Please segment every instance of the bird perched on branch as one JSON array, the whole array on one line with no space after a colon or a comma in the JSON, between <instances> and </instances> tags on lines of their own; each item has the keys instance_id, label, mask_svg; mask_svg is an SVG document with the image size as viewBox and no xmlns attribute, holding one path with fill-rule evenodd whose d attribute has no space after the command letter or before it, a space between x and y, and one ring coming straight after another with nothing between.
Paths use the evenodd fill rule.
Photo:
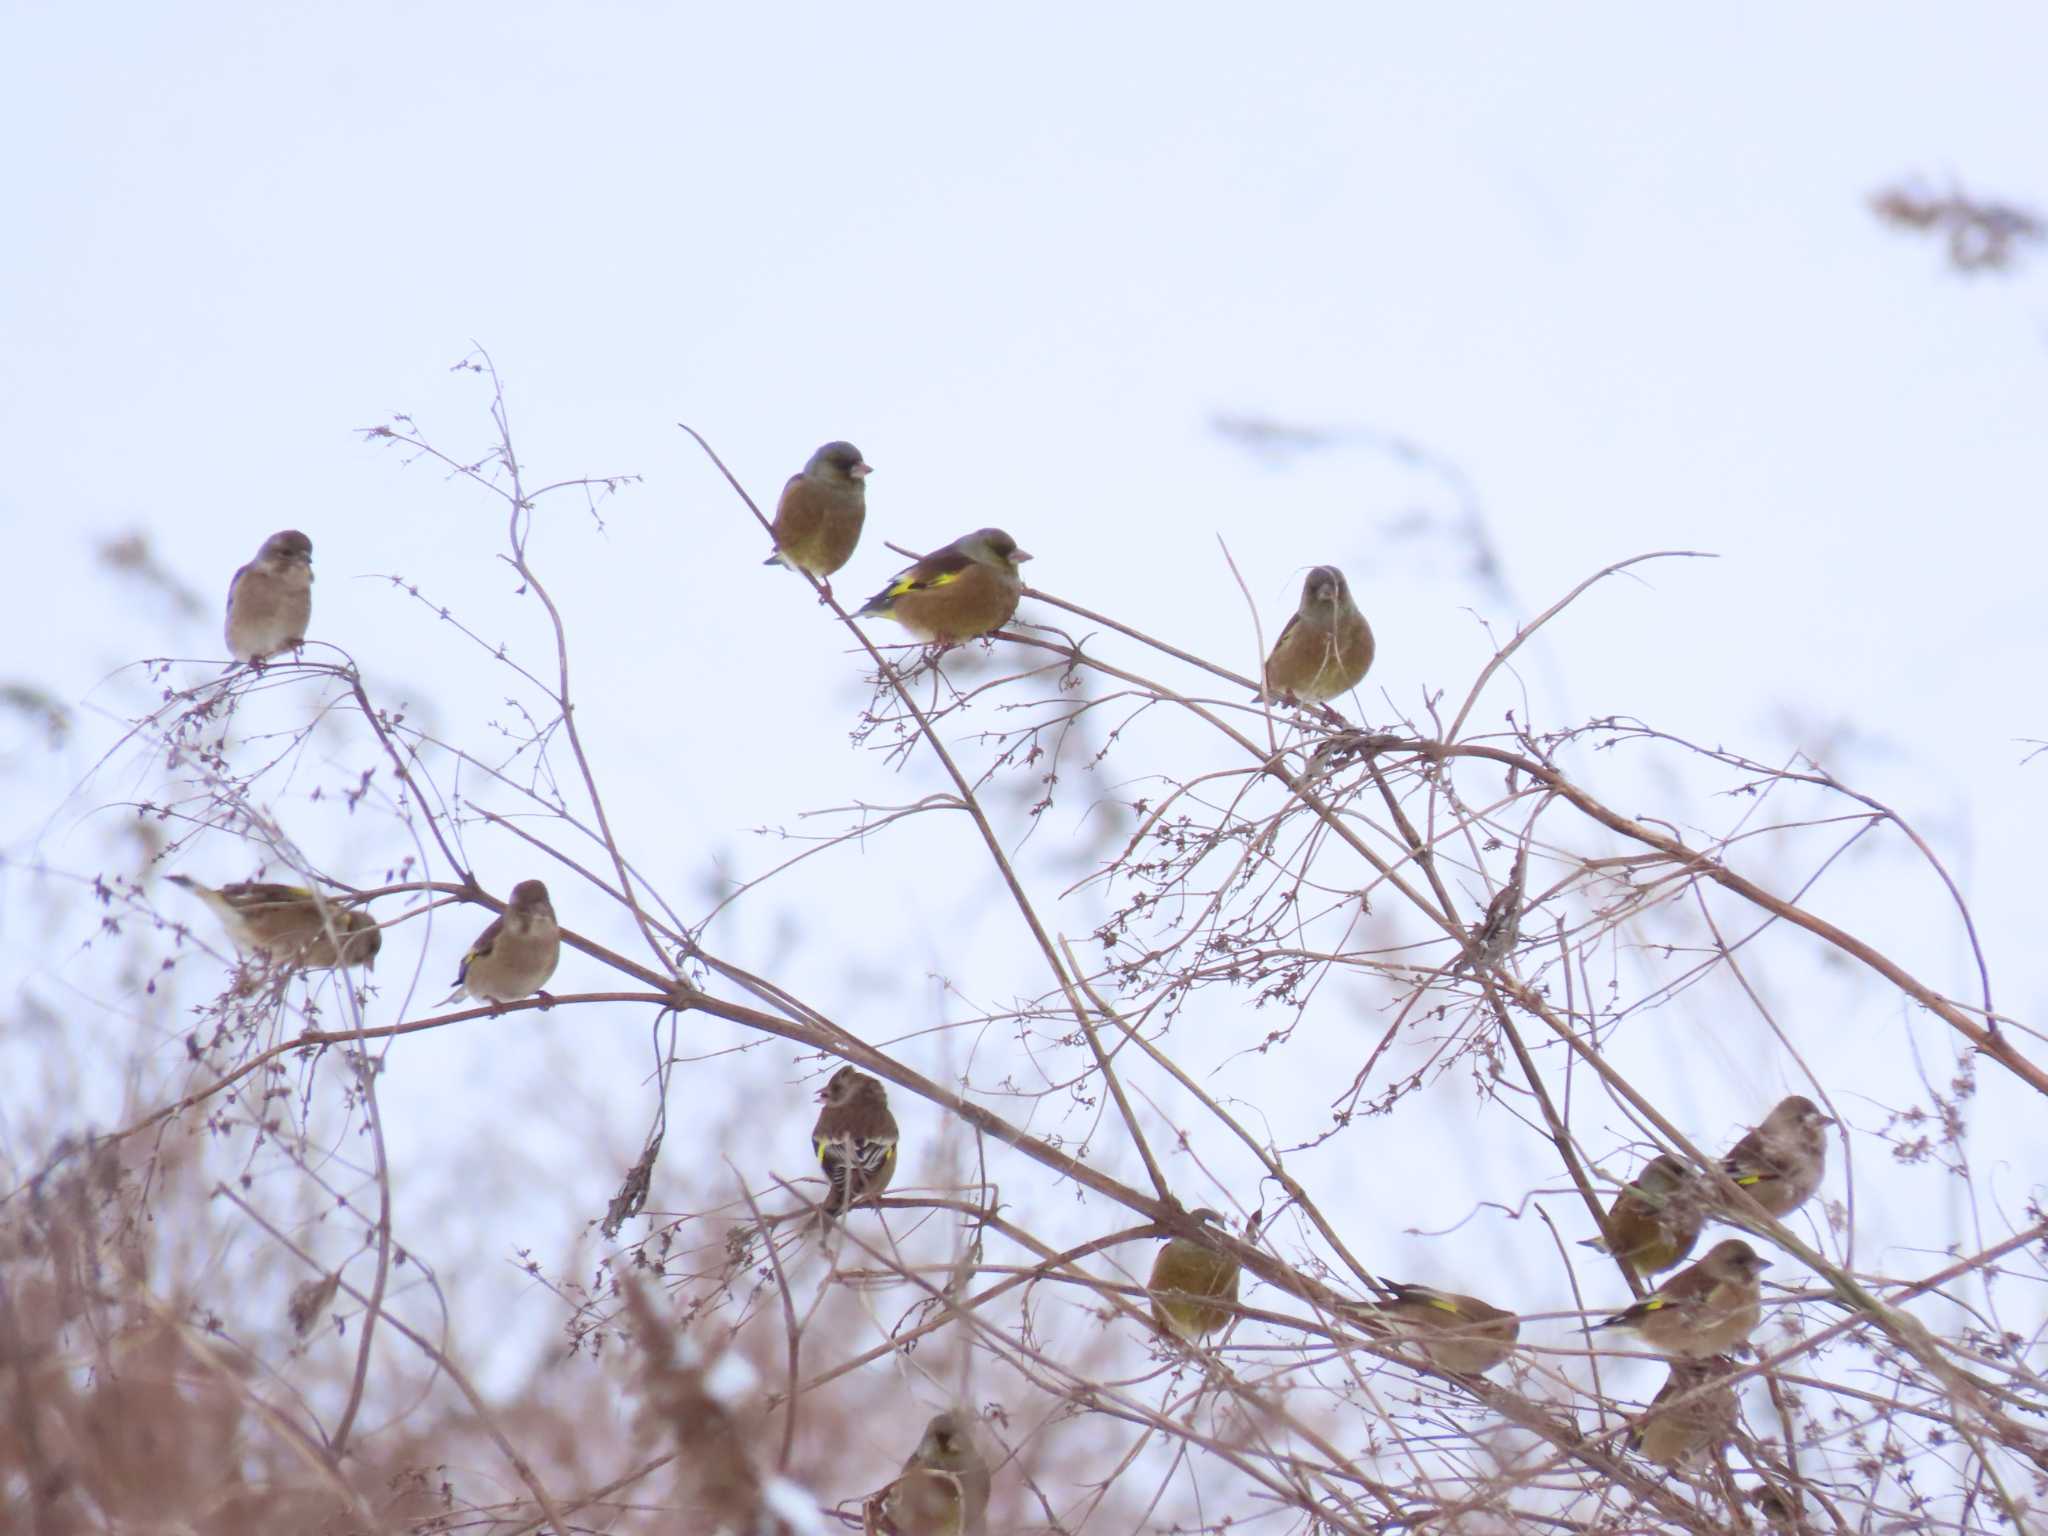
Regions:
<instances>
[{"instance_id":1,"label":"bird perched on branch","mask_svg":"<svg viewBox=\"0 0 2048 1536\"><path fill-rule=\"evenodd\" d=\"M1472 929L1464 953L1451 969L1454 976L1468 967L1476 970L1486 970L1498 965L1512 953L1518 941L1525 896L1527 857L1526 849L1519 849L1508 880L1493 896L1481 921Z\"/></svg>"},{"instance_id":2,"label":"bird perched on branch","mask_svg":"<svg viewBox=\"0 0 2048 1536\"><path fill-rule=\"evenodd\" d=\"M932 1417L916 1450L906 1461L899 1477L868 1502L869 1509L885 1522L880 1528L900 1536L984 1536L991 1481L990 1469L977 1447L968 1414L950 1410Z\"/></svg>"},{"instance_id":3,"label":"bird perched on branch","mask_svg":"<svg viewBox=\"0 0 2048 1536\"><path fill-rule=\"evenodd\" d=\"M1677 1265L1691 1253L1705 1220L1705 1192L1690 1168L1676 1157L1660 1153L1618 1195L1608 1213L1608 1226L1619 1248L1614 1255L1630 1265L1638 1275L1647 1277ZM1583 1245L1604 1252L1610 1251L1603 1237L1584 1240Z\"/></svg>"},{"instance_id":4,"label":"bird perched on branch","mask_svg":"<svg viewBox=\"0 0 2048 1536\"><path fill-rule=\"evenodd\" d=\"M487 925L463 957L453 991L442 1003L443 1008L465 996L494 1003L510 1002L538 993L555 971L560 955L560 929L544 882L529 879L514 886L506 911Z\"/></svg>"},{"instance_id":5,"label":"bird perched on branch","mask_svg":"<svg viewBox=\"0 0 2048 1536\"><path fill-rule=\"evenodd\" d=\"M775 549L763 564L781 564L826 580L847 563L856 548L866 517L864 480L872 471L856 447L842 440L823 444L783 488L771 528Z\"/></svg>"},{"instance_id":6,"label":"bird perched on branch","mask_svg":"<svg viewBox=\"0 0 2048 1536\"><path fill-rule=\"evenodd\" d=\"M1220 1330L1231 1320L1239 1291L1240 1270L1237 1261L1197 1240L1174 1235L1166 1240L1157 1254L1147 1283L1154 1325L1192 1343ZM1191 1213L1196 1222L1222 1227L1223 1217L1211 1209L1199 1209Z\"/></svg>"},{"instance_id":7,"label":"bird perched on branch","mask_svg":"<svg viewBox=\"0 0 2048 1536\"><path fill-rule=\"evenodd\" d=\"M1265 690L1268 696L1318 704L1352 689L1364 678L1374 658L1375 642L1370 627L1353 602L1344 575L1334 566L1317 566L1307 573L1298 609L1283 628L1264 666Z\"/></svg>"},{"instance_id":8,"label":"bird perched on branch","mask_svg":"<svg viewBox=\"0 0 2048 1536\"><path fill-rule=\"evenodd\" d=\"M286 529L269 536L252 560L238 569L230 580L224 631L228 652L238 661L255 663L303 644L310 619L312 574L310 538L298 530Z\"/></svg>"},{"instance_id":9,"label":"bird perched on branch","mask_svg":"<svg viewBox=\"0 0 2048 1536\"><path fill-rule=\"evenodd\" d=\"M1507 1360L1519 1336L1518 1316L1472 1296L1449 1293L1419 1285L1387 1281L1393 1298L1380 1303L1344 1307L1343 1314L1370 1332L1412 1344L1429 1363L1442 1370L1462 1375L1481 1375Z\"/></svg>"},{"instance_id":10,"label":"bird perched on branch","mask_svg":"<svg viewBox=\"0 0 2048 1536\"><path fill-rule=\"evenodd\" d=\"M1732 1388L1713 1385L1727 1376L1729 1368L1722 1362L1673 1361L1666 1379L1640 1424L1629 1435L1629 1445L1655 1463L1674 1469L1724 1444L1733 1435L1739 1408ZM1667 1407L1675 1399L1687 1399Z\"/></svg>"},{"instance_id":11,"label":"bird perched on branch","mask_svg":"<svg viewBox=\"0 0 2048 1536\"><path fill-rule=\"evenodd\" d=\"M326 969L358 966L372 969L381 945L381 929L365 910L344 907L307 888L267 882L240 882L214 889L180 874L166 878L191 892L217 914L238 951L265 954L272 965L286 969Z\"/></svg>"},{"instance_id":12,"label":"bird perched on branch","mask_svg":"<svg viewBox=\"0 0 2048 1536\"><path fill-rule=\"evenodd\" d=\"M1003 529L982 528L928 554L898 574L883 590L868 600L855 616L892 618L922 642L948 645L970 640L998 629L1014 615L1021 595L1020 563L1032 558Z\"/></svg>"},{"instance_id":13,"label":"bird perched on branch","mask_svg":"<svg viewBox=\"0 0 2048 1536\"><path fill-rule=\"evenodd\" d=\"M839 1217L852 1205L880 1195L890 1183L897 1165L898 1126L888 1107L884 1084L848 1065L835 1073L817 1097L824 1104L813 1129L814 1150L829 1187L821 1208L827 1221Z\"/></svg>"},{"instance_id":14,"label":"bird perched on branch","mask_svg":"<svg viewBox=\"0 0 2048 1536\"><path fill-rule=\"evenodd\" d=\"M1722 1160L1723 1170L1773 1216L1781 1218L1798 1209L1818 1188L1825 1174L1826 1148L1825 1128L1837 1122L1806 1097L1794 1094L1778 1102L1762 1123L1742 1137Z\"/></svg>"},{"instance_id":15,"label":"bird perched on branch","mask_svg":"<svg viewBox=\"0 0 2048 1536\"><path fill-rule=\"evenodd\" d=\"M1596 1327L1633 1329L1652 1349L1667 1356L1702 1359L1731 1351L1743 1345L1761 1322L1761 1291L1758 1276L1769 1264L1738 1238L1720 1242L1704 1256L1649 1296L1600 1323Z\"/></svg>"}]
</instances>

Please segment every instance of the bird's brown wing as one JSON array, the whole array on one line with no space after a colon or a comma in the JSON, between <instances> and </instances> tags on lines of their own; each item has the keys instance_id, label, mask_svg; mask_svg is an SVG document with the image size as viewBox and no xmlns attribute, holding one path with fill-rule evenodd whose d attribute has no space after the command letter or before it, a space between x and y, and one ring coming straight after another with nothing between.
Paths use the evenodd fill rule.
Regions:
<instances>
[{"instance_id":1,"label":"bird's brown wing","mask_svg":"<svg viewBox=\"0 0 2048 1536\"><path fill-rule=\"evenodd\" d=\"M950 584L975 565L972 558L949 547L925 557L897 575L873 602L887 602L909 592L930 590Z\"/></svg>"},{"instance_id":2,"label":"bird's brown wing","mask_svg":"<svg viewBox=\"0 0 2048 1536\"><path fill-rule=\"evenodd\" d=\"M498 916L485 928L462 959L455 983L459 988L466 980L468 971L474 962L489 955L504 931L505 923L503 916Z\"/></svg>"},{"instance_id":3,"label":"bird's brown wing","mask_svg":"<svg viewBox=\"0 0 2048 1536\"><path fill-rule=\"evenodd\" d=\"M772 526L778 548L787 548L801 544L816 534L823 518L823 509L820 498L807 493L805 476L800 473L790 477L781 494Z\"/></svg>"},{"instance_id":4,"label":"bird's brown wing","mask_svg":"<svg viewBox=\"0 0 2048 1536\"><path fill-rule=\"evenodd\" d=\"M251 572L254 562L249 562L238 568L230 579L224 610L224 614L231 614L236 591L243 578Z\"/></svg>"},{"instance_id":5,"label":"bird's brown wing","mask_svg":"<svg viewBox=\"0 0 2048 1536\"><path fill-rule=\"evenodd\" d=\"M1273 656L1279 655L1300 624L1302 615L1297 611L1291 614L1279 634L1269 654Z\"/></svg>"},{"instance_id":6,"label":"bird's brown wing","mask_svg":"<svg viewBox=\"0 0 2048 1536\"><path fill-rule=\"evenodd\" d=\"M314 895L309 889L279 883L265 882L241 882L220 887L220 895L238 906L269 906L305 902Z\"/></svg>"},{"instance_id":7,"label":"bird's brown wing","mask_svg":"<svg viewBox=\"0 0 2048 1536\"><path fill-rule=\"evenodd\" d=\"M1679 1275L1664 1287L1609 1319L1603 1326L1632 1325L1652 1314L1660 1312L1683 1316L1697 1313L1708 1298L1715 1284L1714 1279L1696 1266Z\"/></svg>"},{"instance_id":8,"label":"bird's brown wing","mask_svg":"<svg viewBox=\"0 0 2048 1536\"><path fill-rule=\"evenodd\" d=\"M1741 1187L1748 1188L1765 1180L1782 1176L1782 1172L1777 1159L1772 1157L1760 1131L1752 1130L1743 1136L1722 1160L1723 1170Z\"/></svg>"},{"instance_id":9,"label":"bird's brown wing","mask_svg":"<svg viewBox=\"0 0 2048 1536\"><path fill-rule=\"evenodd\" d=\"M491 953L497 941L503 934L505 927L505 918L499 915L481 933L469 952L472 958L480 958Z\"/></svg>"}]
</instances>

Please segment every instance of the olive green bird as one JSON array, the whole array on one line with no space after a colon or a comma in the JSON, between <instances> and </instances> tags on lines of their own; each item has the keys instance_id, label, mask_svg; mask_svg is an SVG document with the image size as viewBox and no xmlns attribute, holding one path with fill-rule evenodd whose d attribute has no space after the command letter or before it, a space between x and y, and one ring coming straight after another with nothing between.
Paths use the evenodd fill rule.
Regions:
<instances>
[{"instance_id":1,"label":"olive green bird","mask_svg":"<svg viewBox=\"0 0 2048 1536\"><path fill-rule=\"evenodd\" d=\"M1620 1250L1614 1255L1629 1264L1639 1276L1646 1277L1672 1268L1690 1255L1705 1221L1705 1191L1691 1169L1676 1157L1662 1153L1651 1160L1617 1196L1608 1213L1608 1226ZM1584 1239L1583 1245L1604 1252L1609 1251L1605 1238Z\"/></svg>"},{"instance_id":2,"label":"olive green bird","mask_svg":"<svg viewBox=\"0 0 2048 1536\"><path fill-rule=\"evenodd\" d=\"M1655 1463L1675 1469L1725 1444L1734 1434L1738 1411L1736 1396L1729 1386L1713 1384L1726 1378L1729 1368L1722 1362L1673 1361L1664 1383L1641 1421L1629 1434L1629 1446ZM1665 1406L1680 1397L1687 1399L1672 1406Z\"/></svg>"},{"instance_id":3,"label":"olive green bird","mask_svg":"<svg viewBox=\"0 0 2048 1536\"><path fill-rule=\"evenodd\" d=\"M214 889L182 875L172 874L169 881L191 892L216 913L237 949L245 954L263 954L273 966L285 969L373 968L381 943L381 929L366 911L341 905L306 888L267 882L238 882Z\"/></svg>"},{"instance_id":4,"label":"olive green bird","mask_svg":"<svg viewBox=\"0 0 2048 1536\"><path fill-rule=\"evenodd\" d=\"M1299 607L1283 628L1264 666L1265 693L1271 697L1318 704L1353 689L1365 677L1374 659L1375 643L1371 628L1354 603L1343 573L1333 566L1317 566L1306 575Z\"/></svg>"},{"instance_id":5,"label":"olive green bird","mask_svg":"<svg viewBox=\"0 0 2048 1536\"><path fill-rule=\"evenodd\" d=\"M899 1536L985 1536L991 1481L989 1466L977 1447L970 1419L966 1413L951 1409L930 1419L918 1446L904 1464L901 1474L868 1504L878 1508L887 1529Z\"/></svg>"},{"instance_id":6,"label":"olive green bird","mask_svg":"<svg viewBox=\"0 0 2048 1536\"><path fill-rule=\"evenodd\" d=\"M237 661L259 663L273 655L302 645L310 622L312 574L312 544L307 535L293 528L271 534L251 561L238 569L230 580L223 635L229 652Z\"/></svg>"},{"instance_id":7,"label":"olive green bird","mask_svg":"<svg viewBox=\"0 0 2048 1536\"><path fill-rule=\"evenodd\" d=\"M899 1131L887 1102L886 1090L879 1080L847 1065L836 1072L817 1097L824 1104L813 1129L814 1151L829 1186L821 1209L828 1222L842 1215L853 1205L880 1195L890 1183L897 1165Z\"/></svg>"},{"instance_id":8,"label":"olive green bird","mask_svg":"<svg viewBox=\"0 0 2048 1536\"><path fill-rule=\"evenodd\" d=\"M1018 566L1033 557L1002 529L982 528L928 554L904 570L859 609L856 617L885 617L894 620L921 642L943 645L956 644L988 634L1010 621L1017 608L1023 588Z\"/></svg>"},{"instance_id":9,"label":"olive green bird","mask_svg":"<svg viewBox=\"0 0 2048 1536\"><path fill-rule=\"evenodd\" d=\"M1769 1264L1738 1238L1722 1241L1648 1297L1596 1325L1596 1329L1619 1328L1634 1330L1651 1349L1670 1358L1705 1359L1741 1348L1761 1322L1761 1289L1758 1276Z\"/></svg>"},{"instance_id":10,"label":"olive green bird","mask_svg":"<svg viewBox=\"0 0 2048 1536\"><path fill-rule=\"evenodd\" d=\"M1444 1371L1464 1375L1482 1375L1509 1359L1519 1335L1518 1317L1473 1296L1444 1292L1431 1287L1386 1281L1393 1297L1385 1302L1344 1307L1344 1314L1368 1331L1414 1347L1428 1363Z\"/></svg>"},{"instance_id":11,"label":"olive green bird","mask_svg":"<svg viewBox=\"0 0 2048 1536\"><path fill-rule=\"evenodd\" d=\"M775 549L764 563L802 570L829 584L829 577L849 561L858 543L866 517L865 478L873 471L856 447L842 440L823 444L783 488L771 528Z\"/></svg>"},{"instance_id":12,"label":"olive green bird","mask_svg":"<svg viewBox=\"0 0 2048 1536\"><path fill-rule=\"evenodd\" d=\"M1816 1192L1826 1172L1826 1128L1837 1123L1806 1097L1794 1094L1778 1102L1762 1123L1742 1137L1722 1160L1723 1171L1774 1217L1782 1218L1792 1213Z\"/></svg>"},{"instance_id":13,"label":"olive green bird","mask_svg":"<svg viewBox=\"0 0 2048 1536\"><path fill-rule=\"evenodd\" d=\"M495 1003L511 1002L540 992L557 968L561 948L560 929L545 883L529 879L514 886L505 912L486 926L461 961L453 992L442 1003L443 1008L465 997Z\"/></svg>"},{"instance_id":14,"label":"olive green bird","mask_svg":"<svg viewBox=\"0 0 2048 1536\"><path fill-rule=\"evenodd\" d=\"M1193 1344L1225 1327L1232 1318L1239 1292L1240 1270L1237 1261L1197 1240L1173 1235L1158 1250L1147 1284L1155 1326ZM1208 1208L1190 1213L1196 1221L1222 1228L1223 1216Z\"/></svg>"}]
</instances>

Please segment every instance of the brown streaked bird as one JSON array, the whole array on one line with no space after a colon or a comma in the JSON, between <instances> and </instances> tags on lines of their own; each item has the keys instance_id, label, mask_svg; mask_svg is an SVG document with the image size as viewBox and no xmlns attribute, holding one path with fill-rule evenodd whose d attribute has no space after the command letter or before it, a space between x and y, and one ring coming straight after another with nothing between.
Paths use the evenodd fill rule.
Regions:
<instances>
[{"instance_id":1,"label":"brown streaked bird","mask_svg":"<svg viewBox=\"0 0 2048 1536\"><path fill-rule=\"evenodd\" d=\"M1608 1213L1608 1224L1620 1249L1615 1256L1628 1263L1639 1276L1647 1277L1673 1267L1690 1255L1705 1221L1705 1190L1685 1163L1667 1153L1653 1158L1618 1195ZM1602 1237L1583 1240L1582 1245L1604 1252L1610 1251Z\"/></svg>"},{"instance_id":2,"label":"brown streaked bird","mask_svg":"<svg viewBox=\"0 0 2048 1536\"><path fill-rule=\"evenodd\" d=\"M1033 557L1000 528L982 528L928 554L903 571L858 610L857 617L885 617L895 620L921 642L943 645L956 644L988 634L1008 622L1017 610L1023 584L1017 566Z\"/></svg>"},{"instance_id":3,"label":"brown streaked bird","mask_svg":"<svg viewBox=\"0 0 2048 1536\"><path fill-rule=\"evenodd\" d=\"M310 619L312 574L310 538L299 530L286 529L269 536L251 561L236 570L228 590L224 635L228 651L238 662L257 662L303 644Z\"/></svg>"},{"instance_id":4,"label":"brown streaked bird","mask_svg":"<svg viewBox=\"0 0 2048 1536\"><path fill-rule=\"evenodd\" d=\"M1655 1463L1675 1469L1724 1444L1734 1433L1739 1408L1732 1388L1714 1384L1729 1375L1729 1368L1722 1362L1673 1361L1663 1385L1640 1423L1629 1434L1629 1445ZM1690 1399L1669 1407L1664 1406L1682 1395Z\"/></svg>"},{"instance_id":5,"label":"brown streaked bird","mask_svg":"<svg viewBox=\"0 0 2048 1536\"><path fill-rule=\"evenodd\" d=\"M361 965L372 970L381 945L381 929L365 910L343 906L306 888L267 882L240 882L213 889L183 875L172 874L166 878L194 894L218 915L237 949L246 954L261 953L276 967L287 969L328 969Z\"/></svg>"},{"instance_id":6,"label":"brown streaked bird","mask_svg":"<svg viewBox=\"0 0 2048 1536\"><path fill-rule=\"evenodd\" d=\"M1462 1375L1482 1375L1503 1363L1512 1352L1520 1330L1517 1316L1477 1298L1423 1286L1389 1281L1393 1299L1370 1305L1344 1307L1344 1314L1369 1331L1412 1346L1430 1363L1441 1370Z\"/></svg>"},{"instance_id":7,"label":"brown streaked bird","mask_svg":"<svg viewBox=\"0 0 2048 1536\"><path fill-rule=\"evenodd\" d=\"M827 1221L841 1216L852 1205L880 1195L890 1183L897 1165L898 1126L887 1104L886 1090L879 1080L847 1065L836 1072L817 1097L824 1104L813 1129L814 1151L829 1186L821 1208Z\"/></svg>"},{"instance_id":8,"label":"brown streaked bird","mask_svg":"<svg viewBox=\"0 0 2048 1536\"><path fill-rule=\"evenodd\" d=\"M1781 1100L1758 1126L1742 1137L1722 1160L1722 1167L1731 1179L1753 1197L1773 1217L1782 1218L1793 1212L1816 1192L1825 1174L1827 1127L1837 1123L1808 1098L1794 1094Z\"/></svg>"},{"instance_id":9,"label":"brown streaked bird","mask_svg":"<svg viewBox=\"0 0 2048 1536\"><path fill-rule=\"evenodd\" d=\"M933 1417L898 1478L868 1503L878 1507L887 1529L901 1536L985 1536L991 1481L990 1469L976 1445L970 1416L951 1409Z\"/></svg>"},{"instance_id":10,"label":"brown streaked bird","mask_svg":"<svg viewBox=\"0 0 2048 1536\"><path fill-rule=\"evenodd\" d=\"M1527 854L1526 848L1518 850L1507 882L1496 892L1480 922L1471 929L1464 952L1453 966L1450 974L1455 975L1469 967L1475 970L1490 969L1500 964L1512 954L1518 941L1525 897Z\"/></svg>"},{"instance_id":11,"label":"brown streaked bird","mask_svg":"<svg viewBox=\"0 0 2048 1536\"><path fill-rule=\"evenodd\" d=\"M1762 1321L1759 1273L1770 1265L1739 1239L1724 1240L1652 1294L1595 1327L1633 1329L1653 1351L1671 1357L1703 1359L1741 1348Z\"/></svg>"},{"instance_id":12,"label":"brown streaked bird","mask_svg":"<svg viewBox=\"0 0 2048 1536\"><path fill-rule=\"evenodd\" d=\"M506 911L486 926L461 961L453 992L442 1003L443 1008L465 997L501 1004L540 993L556 969L561 951L560 930L545 883L529 879L514 886Z\"/></svg>"},{"instance_id":13,"label":"brown streaked bird","mask_svg":"<svg viewBox=\"0 0 2048 1536\"><path fill-rule=\"evenodd\" d=\"M771 528L775 549L764 563L800 569L829 584L829 577L847 563L857 546L866 516L864 479L873 471L856 447L845 441L832 441L817 449L800 473L792 476L783 487Z\"/></svg>"},{"instance_id":14,"label":"brown streaked bird","mask_svg":"<svg viewBox=\"0 0 2048 1536\"><path fill-rule=\"evenodd\" d=\"M1353 602L1344 574L1333 566L1317 566L1307 573L1298 609L1283 628L1264 666L1266 695L1318 704L1353 689L1365 677L1374 659L1375 645L1370 626Z\"/></svg>"},{"instance_id":15,"label":"brown streaked bird","mask_svg":"<svg viewBox=\"0 0 2048 1536\"><path fill-rule=\"evenodd\" d=\"M1158 1250L1147 1284L1154 1323L1162 1331L1169 1331L1191 1344L1225 1327L1232 1318L1239 1291L1239 1265L1235 1260L1197 1240L1173 1235ZM1223 1217L1212 1209L1198 1209L1190 1214L1198 1222L1222 1227Z\"/></svg>"}]
</instances>

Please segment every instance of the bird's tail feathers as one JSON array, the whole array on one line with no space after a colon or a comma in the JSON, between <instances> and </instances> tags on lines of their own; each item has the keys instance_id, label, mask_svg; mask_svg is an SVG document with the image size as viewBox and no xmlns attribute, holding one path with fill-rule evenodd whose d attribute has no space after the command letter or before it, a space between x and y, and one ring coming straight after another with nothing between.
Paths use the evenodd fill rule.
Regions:
<instances>
[{"instance_id":1,"label":"bird's tail feathers","mask_svg":"<svg viewBox=\"0 0 2048 1536\"><path fill-rule=\"evenodd\" d=\"M850 1162L842 1160L826 1165L824 1170L828 1185L827 1193L821 1203L821 1211L828 1222L843 1215L851 1201L853 1170Z\"/></svg>"},{"instance_id":2,"label":"bird's tail feathers","mask_svg":"<svg viewBox=\"0 0 2048 1536\"><path fill-rule=\"evenodd\" d=\"M170 882L177 884L218 914L231 925L240 920L240 916L233 904L217 890L187 876L173 874L166 877Z\"/></svg>"}]
</instances>

